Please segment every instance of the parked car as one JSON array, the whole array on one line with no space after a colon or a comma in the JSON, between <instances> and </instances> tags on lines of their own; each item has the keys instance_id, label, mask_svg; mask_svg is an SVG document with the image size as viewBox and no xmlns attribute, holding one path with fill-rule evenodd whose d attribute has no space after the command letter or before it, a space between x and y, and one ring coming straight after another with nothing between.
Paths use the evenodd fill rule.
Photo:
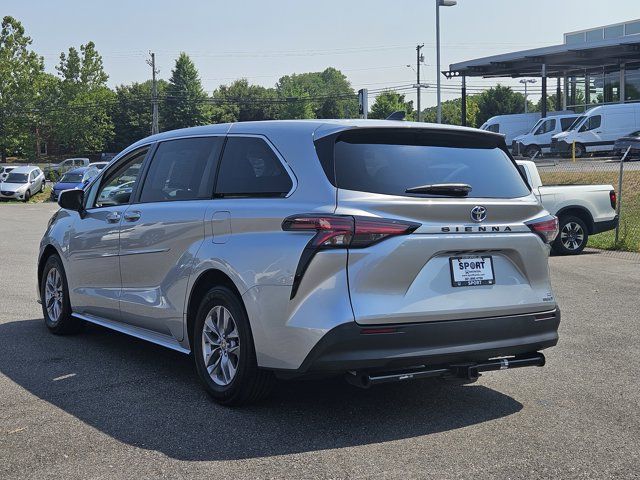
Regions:
<instances>
[{"instance_id":1,"label":"parked car","mask_svg":"<svg viewBox=\"0 0 640 480\"><path fill-rule=\"evenodd\" d=\"M51 199L56 201L62 191L70 189L81 189L94 177L98 174L99 170L94 167L80 167L69 171L63 175L57 183L55 183L51 191Z\"/></svg>"},{"instance_id":2,"label":"parked car","mask_svg":"<svg viewBox=\"0 0 640 480\"><path fill-rule=\"evenodd\" d=\"M106 166L107 166L109 162L107 161L97 161L99 162L94 162L89 164L88 166L98 168L96 169L101 170Z\"/></svg>"},{"instance_id":3,"label":"parked car","mask_svg":"<svg viewBox=\"0 0 640 480\"><path fill-rule=\"evenodd\" d=\"M525 113L505 115L500 115L492 117L485 122L480 128L481 129L504 135L506 144L511 147L515 137L525 134L530 131L535 124L541 119L541 112L533 112L531 113ZM571 114L571 111L559 111L557 112L549 112L548 116L553 116L561 114Z\"/></svg>"},{"instance_id":4,"label":"parked car","mask_svg":"<svg viewBox=\"0 0 640 480\"><path fill-rule=\"evenodd\" d=\"M0 168L0 182L1 182L5 181L10 172L14 169L18 167L14 166L3 166L1 167Z\"/></svg>"},{"instance_id":5,"label":"parked car","mask_svg":"<svg viewBox=\"0 0 640 480\"><path fill-rule=\"evenodd\" d=\"M32 166L23 166L13 168L8 174L5 180L0 183L0 198L21 200L25 202L29 200L33 195L44 191L45 185L45 177L40 168Z\"/></svg>"},{"instance_id":6,"label":"parked car","mask_svg":"<svg viewBox=\"0 0 640 480\"><path fill-rule=\"evenodd\" d=\"M57 164L53 164L49 165L45 168L46 173L49 174L52 172L55 172L60 175L70 170L76 168L89 166L90 162L88 158L68 158Z\"/></svg>"},{"instance_id":7,"label":"parked car","mask_svg":"<svg viewBox=\"0 0 640 480\"><path fill-rule=\"evenodd\" d=\"M618 139L614 143L613 151L615 156L622 157L630 146L630 149L629 153L628 158L638 157L640 154L640 130L633 132Z\"/></svg>"},{"instance_id":8,"label":"parked car","mask_svg":"<svg viewBox=\"0 0 640 480\"><path fill-rule=\"evenodd\" d=\"M550 153L550 146L553 135L568 130L579 116L576 114L558 114L539 119L529 132L523 135L516 136L512 143L512 151L514 154L518 153L524 156L532 158L532 157Z\"/></svg>"},{"instance_id":9,"label":"parked car","mask_svg":"<svg viewBox=\"0 0 640 480\"><path fill-rule=\"evenodd\" d=\"M575 157L584 157L587 153L604 152L611 152L614 147L615 140L631 131L640 130L640 103L629 103L627 104L615 104L599 106L592 108L582 115L568 131L557 134L552 137L551 152L569 155L571 152L575 141Z\"/></svg>"},{"instance_id":10,"label":"parked car","mask_svg":"<svg viewBox=\"0 0 640 480\"><path fill-rule=\"evenodd\" d=\"M105 162L107 163L111 161L117 154L115 153L101 153L100 156L100 162Z\"/></svg>"},{"instance_id":11,"label":"parked car","mask_svg":"<svg viewBox=\"0 0 640 480\"><path fill-rule=\"evenodd\" d=\"M587 244L589 236L614 229L618 224L618 216L616 212L616 193L612 185L543 185L538 169L534 162L517 160L517 164L532 188L534 193L548 212L558 217L559 223L559 234L552 244L552 250L556 253L562 255L580 254Z\"/></svg>"},{"instance_id":12,"label":"parked car","mask_svg":"<svg viewBox=\"0 0 640 480\"><path fill-rule=\"evenodd\" d=\"M46 325L55 334L77 333L85 322L95 323L185 353L192 352L197 371L208 394L224 405L253 402L266 394L276 378L341 374L358 387L431 376L459 377L463 383L476 380L482 371L544 365L542 349L556 345L560 315L548 276L549 244L557 233L557 219L544 210L508 154L503 136L468 128L398 121L318 120L222 124L165 132L139 141L124 151L83 190L64 190L59 199L60 206L42 238L38 260L38 287ZM130 194L104 203L103 190L131 181L135 181Z\"/></svg>"}]
</instances>

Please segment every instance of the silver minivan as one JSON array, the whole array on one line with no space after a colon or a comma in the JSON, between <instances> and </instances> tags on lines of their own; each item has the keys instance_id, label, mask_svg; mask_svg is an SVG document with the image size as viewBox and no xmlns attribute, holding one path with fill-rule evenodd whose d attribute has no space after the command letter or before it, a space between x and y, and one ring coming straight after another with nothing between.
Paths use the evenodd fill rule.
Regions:
<instances>
[{"instance_id":1,"label":"silver minivan","mask_svg":"<svg viewBox=\"0 0 640 480\"><path fill-rule=\"evenodd\" d=\"M471 383L484 371L544 365L543 349L556 344L560 315L550 283L547 260L550 243L557 233L557 220L542 208L509 154L502 135L467 128L389 121L316 120L255 122L214 125L167 132L144 139L124 150L83 190L65 191L42 239L38 263L38 290L47 327L55 334L77 333L87 321L190 354L206 389L218 402L237 405L254 401L266 395L276 380L314 375L344 375L349 382L360 387L424 377L449 377Z\"/></svg>"}]
</instances>

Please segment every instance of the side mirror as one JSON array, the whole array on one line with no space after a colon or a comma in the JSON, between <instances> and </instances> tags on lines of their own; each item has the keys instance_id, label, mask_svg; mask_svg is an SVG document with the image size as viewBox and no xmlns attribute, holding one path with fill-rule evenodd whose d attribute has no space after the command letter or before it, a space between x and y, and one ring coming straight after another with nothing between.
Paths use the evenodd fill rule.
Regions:
<instances>
[{"instance_id":1,"label":"side mirror","mask_svg":"<svg viewBox=\"0 0 640 480\"><path fill-rule=\"evenodd\" d=\"M84 191L80 189L72 189L70 190L65 190L61 192L58 199L58 203L60 207L69 210L80 212L84 209L83 205L84 195Z\"/></svg>"}]
</instances>

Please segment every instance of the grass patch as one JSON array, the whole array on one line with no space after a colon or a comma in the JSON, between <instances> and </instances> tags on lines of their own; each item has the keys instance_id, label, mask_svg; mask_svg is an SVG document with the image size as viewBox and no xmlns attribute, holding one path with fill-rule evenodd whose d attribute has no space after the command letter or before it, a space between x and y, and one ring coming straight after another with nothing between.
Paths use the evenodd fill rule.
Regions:
<instances>
[{"instance_id":1,"label":"grass patch","mask_svg":"<svg viewBox=\"0 0 640 480\"><path fill-rule=\"evenodd\" d=\"M594 171L590 172L548 171L541 168L540 172L543 184L558 184L562 185L581 184L609 184L613 185L621 202L619 241L615 243L615 231L604 232L589 238L588 246L603 249L640 252L640 171L625 171L623 177L622 196L618 190L618 171Z\"/></svg>"},{"instance_id":2,"label":"grass patch","mask_svg":"<svg viewBox=\"0 0 640 480\"><path fill-rule=\"evenodd\" d=\"M43 203L50 201L51 188L51 184L47 184L43 192L35 194L31 197L27 203ZM10 199L2 199L1 202L3 204L22 204L26 202L20 200Z\"/></svg>"}]
</instances>

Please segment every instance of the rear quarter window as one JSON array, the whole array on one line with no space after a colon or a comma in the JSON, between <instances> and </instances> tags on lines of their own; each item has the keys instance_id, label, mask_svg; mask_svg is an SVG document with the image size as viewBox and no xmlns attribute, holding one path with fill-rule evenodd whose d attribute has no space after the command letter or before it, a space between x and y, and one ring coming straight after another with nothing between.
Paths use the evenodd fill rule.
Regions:
<instances>
[{"instance_id":1,"label":"rear quarter window","mask_svg":"<svg viewBox=\"0 0 640 480\"><path fill-rule=\"evenodd\" d=\"M285 168L269 145L262 138L252 137L228 137L224 150L218 175L216 190L216 195L222 197L285 197L293 187L293 183Z\"/></svg>"},{"instance_id":2,"label":"rear quarter window","mask_svg":"<svg viewBox=\"0 0 640 480\"><path fill-rule=\"evenodd\" d=\"M338 188L380 194L423 197L432 195L405 193L410 188L425 185L449 183L464 183L472 186L469 198L514 198L528 195L530 191L513 161L502 148L496 146L495 139L453 133L404 131L392 130L388 131L350 131L340 134L336 139L333 153L335 173L334 182Z\"/></svg>"}]
</instances>

